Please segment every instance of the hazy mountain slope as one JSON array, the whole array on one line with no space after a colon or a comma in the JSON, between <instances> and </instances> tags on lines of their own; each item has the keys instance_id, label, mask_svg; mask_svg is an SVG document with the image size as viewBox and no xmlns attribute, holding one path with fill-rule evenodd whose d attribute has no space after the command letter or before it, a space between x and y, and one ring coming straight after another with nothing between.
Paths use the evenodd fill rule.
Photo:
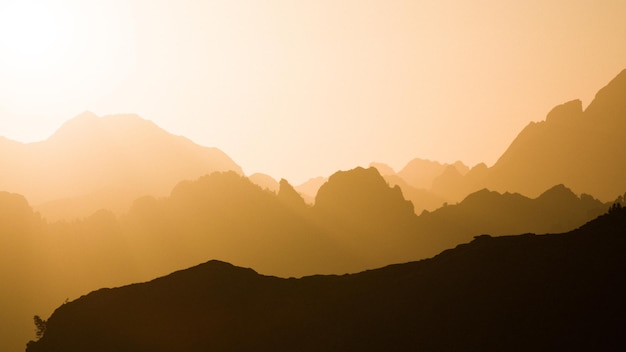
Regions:
<instances>
[{"instance_id":1,"label":"hazy mountain slope","mask_svg":"<svg viewBox=\"0 0 626 352\"><path fill-rule=\"evenodd\" d=\"M147 270L171 271L172 267L182 268L202 262L211 257L232 261L240 261L248 265L257 264L260 271L292 275L298 272L330 272L337 267L337 261L344 261L349 265L364 265L345 252L341 246L319 231L305 213L307 209L302 199L299 203L294 189L286 190L289 185L282 181L278 194L262 189L245 178L232 172L211 174L194 181L181 182L172 192L169 198L157 199L147 197L136 201L128 215L121 218L122 225L128 235L129 245L137 250ZM324 261L319 260L322 252L326 256Z\"/></svg>"},{"instance_id":2,"label":"hazy mountain slope","mask_svg":"<svg viewBox=\"0 0 626 352\"><path fill-rule=\"evenodd\" d=\"M390 188L375 169L357 169L334 174L321 188L315 205L310 207L287 181L281 179L279 193L263 190L248 179L233 173L215 173L196 180L180 183L167 198L157 199L147 197L136 201L128 215L121 218L122 227L129 233L129 246L139 249L148 267L177 268L189 266L211 257L223 260L240 262L264 272L288 276L300 276L304 274L353 272L394 262L409 260L416 257L410 246L399 245L412 239L414 216L410 203L405 200L399 190Z\"/></svg>"},{"instance_id":3,"label":"hazy mountain slope","mask_svg":"<svg viewBox=\"0 0 626 352\"><path fill-rule=\"evenodd\" d=\"M86 195L54 200L33 206L34 210L38 212L50 222L63 221L70 221L87 217L102 209L108 210L116 214L122 214L127 213L135 199L144 194L138 194L137 190L125 189L102 189Z\"/></svg>"},{"instance_id":4,"label":"hazy mountain slope","mask_svg":"<svg viewBox=\"0 0 626 352\"><path fill-rule=\"evenodd\" d=\"M436 161L426 160L418 158L415 158L408 163L403 169L398 172L398 176L405 180L410 185L419 189L431 189L433 180L438 176L441 175L448 166L454 167L459 173L464 174L470 170L462 162L458 161L453 164L442 164Z\"/></svg>"},{"instance_id":5,"label":"hazy mountain slope","mask_svg":"<svg viewBox=\"0 0 626 352\"><path fill-rule=\"evenodd\" d=\"M376 168L371 167L367 169L358 167L348 171L340 171L332 175L326 183L320 187L316 197L314 209L328 223L339 225L344 224L351 229L363 232L372 230L379 231L390 230L395 225L404 223L414 218L413 205L403 197L401 190L398 186L391 188L380 174Z\"/></svg>"},{"instance_id":6,"label":"hazy mountain slope","mask_svg":"<svg viewBox=\"0 0 626 352\"><path fill-rule=\"evenodd\" d=\"M458 204L416 216L398 188L391 188L375 169L357 169L336 173L320 190L316 206L308 206L291 185L281 179L278 193L264 190L246 178L233 172L211 174L193 181L182 182L165 198L144 197L136 201L128 214L119 218L108 212L100 211L82 220L48 224L34 213L24 198L7 194L0 229L2 264L0 272L10 290L0 292L0 298L5 308L0 325L11 326L0 345L4 348L32 334L30 317L35 314L46 314L59 302L94 288L143 280L215 258L239 263L273 275L296 276L317 273L337 273L354 272L379 266L424 258L483 233L496 235L530 231L543 232L573 228L607 208L590 197L577 197L563 187L558 187L535 200L519 196L483 191Z\"/></svg>"},{"instance_id":7,"label":"hazy mountain slope","mask_svg":"<svg viewBox=\"0 0 626 352\"><path fill-rule=\"evenodd\" d=\"M231 170L241 173L240 167L218 149L199 146L184 137L171 135L150 122L133 115L115 115L100 118L90 113L84 113L65 123L58 131L45 141L27 144L15 143L4 139L0 143L0 189L23 194L33 204L41 204L49 201L91 196L103 192L123 192L134 197L145 195L166 195L180 180L193 179L210 172Z\"/></svg>"},{"instance_id":8,"label":"hazy mountain slope","mask_svg":"<svg viewBox=\"0 0 626 352\"><path fill-rule=\"evenodd\" d=\"M468 195L484 187L485 180L489 172L489 170L483 162L471 168L466 174L461 174L458 169L451 166L446 167L444 171L432 181L431 193L446 199L448 203L455 203L462 200Z\"/></svg>"},{"instance_id":9,"label":"hazy mountain slope","mask_svg":"<svg viewBox=\"0 0 626 352\"><path fill-rule=\"evenodd\" d=\"M326 182L329 178L320 176L310 179L302 184L294 187L303 197L308 204L313 204L318 191L321 186Z\"/></svg>"},{"instance_id":10,"label":"hazy mountain slope","mask_svg":"<svg viewBox=\"0 0 626 352\"><path fill-rule=\"evenodd\" d=\"M370 163L370 167L376 168L391 187L397 186L400 187L403 196L413 204L414 212L419 215L424 210L432 211L443 205L446 201L445 199L423 188L417 188L409 184L405 179L401 177L389 166L383 163L378 163L374 162ZM413 162L421 159L415 159ZM435 164L434 162L428 162Z\"/></svg>"},{"instance_id":11,"label":"hazy mountain slope","mask_svg":"<svg viewBox=\"0 0 626 352\"><path fill-rule=\"evenodd\" d=\"M481 237L430 259L345 276L316 276L299 279L283 279L259 275L251 270L213 261L148 282L114 289L102 289L59 307L49 319L46 332L41 340L29 344L27 352L128 350L137 351L382 351L428 350L433 351L621 350L626 347L622 332L626 319L626 281L622 278L626 268L625 249L626 211L622 209L606 215L571 233L539 236L527 235L495 238Z\"/></svg>"},{"instance_id":12,"label":"hazy mountain slope","mask_svg":"<svg viewBox=\"0 0 626 352\"><path fill-rule=\"evenodd\" d=\"M387 175L383 176L390 186L398 186L402 191L403 196L413 204L414 212L419 215L425 210L432 211L442 206L447 201L443 197L439 196L428 190L416 188L410 185L402 178L396 175Z\"/></svg>"},{"instance_id":13,"label":"hazy mountain slope","mask_svg":"<svg viewBox=\"0 0 626 352\"><path fill-rule=\"evenodd\" d=\"M267 189L273 192L277 192L279 189L279 182L278 182L270 176L265 174L259 173L255 173L247 177L251 180L250 181L264 189Z\"/></svg>"},{"instance_id":14,"label":"hazy mountain slope","mask_svg":"<svg viewBox=\"0 0 626 352\"><path fill-rule=\"evenodd\" d=\"M32 210L23 196L0 191L0 286L0 350L10 352L23 350L23 340L33 338L32 320L33 314L49 315L53 308L68 298L77 296L81 293L105 285L120 285L135 281L142 276L138 274L129 258L128 247L121 237L119 225L112 214L104 212L97 213L81 221L75 222L49 224Z\"/></svg>"},{"instance_id":15,"label":"hazy mountain slope","mask_svg":"<svg viewBox=\"0 0 626 352\"><path fill-rule=\"evenodd\" d=\"M359 167L351 170L337 172L329 177L328 182L321 186L311 210L313 220L320 232L345 247L348 251L362 260L361 270L386 264L412 260L416 254L412 246L415 216L412 203L404 198L399 186L390 187L376 169L372 167L366 169ZM334 273L353 272L353 270L341 270Z\"/></svg>"},{"instance_id":16,"label":"hazy mountain slope","mask_svg":"<svg viewBox=\"0 0 626 352\"><path fill-rule=\"evenodd\" d=\"M512 194L507 192L503 194L485 189L471 194L458 204L445 206L432 212L425 212L418 217L416 229L421 239L421 246L431 250L430 255L469 240L474 236L481 234L488 234L496 236L530 232L542 234L568 231L577 227L607 211L609 204L604 204L588 195L577 196L569 189L562 185L557 185L546 191L536 198L532 199L516 193Z\"/></svg>"},{"instance_id":17,"label":"hazy mountain slope","mask_svg":"<svg viewBox=\"0 0 626 352\"><path fill-rule=\"evenodd\" d=\"M519 192L528 196L535 196L552 185L562 183L572 188L575 192L592 194L605 201L613 199L626 189L626 165L621 151L626 150L626 70L624 70L607 85L597 93L595 98L583 112L580 100L575 100L556 107L549 113L545 121L529 124L519 135L491 169L488 176L486 186L494 190Z\"/></svg>"},{"instance_id":18,"label":"hazy mountain slope","mask_svg":"<svg viewBox=\"0 0 626 352\"><path fill-rule=\"evenodd\" d=\"M51 302L46 298L38 297L37 287L41 287L47 273L44 258L42 254L45 247L41 246L40 231L43 222L32 210L23 196L0 191L0 286L0 327L0 349L7 351L14 351L23 350L23 338L30 338L31 334L24 333L32 331L32 315L27 313L33 309L43 310L49 313L51 306L59 305L59 301Z\"/></svg>"},{"instance_id":19,"label":"hazy mountain slope","mask_svg":"<svg viewBox=\"0 0 626 352\"><path fill-rule=\"evenodd\" d=\"M436 211L416 216L398 188L390 188L376 170L358 168L333 175L324 187L317 205L310 207L287 181L281 179L278 193L262 189L246 178L233 172L211 174L192 181L181 182L167 198L144 197L137 200L128 214L117 217L108 211L100 211L80 221L48 223L41 219L21 196L0 193L0 277L6 290L0 290L0 327L0 350L10 351L33 333L31 317L35 314L46 316L62 301L99 287L118 286L159 276L215 258L255 268L264 273L286 277L325 273L341 274L429 257L483 233L496 235L530 231L543 232L577 226L607 207L590 197L577 197L563 187L556 187L538 199L528 199L522 196L483 191L456 205L450 205Z\"/></svg>"}]
</instances>

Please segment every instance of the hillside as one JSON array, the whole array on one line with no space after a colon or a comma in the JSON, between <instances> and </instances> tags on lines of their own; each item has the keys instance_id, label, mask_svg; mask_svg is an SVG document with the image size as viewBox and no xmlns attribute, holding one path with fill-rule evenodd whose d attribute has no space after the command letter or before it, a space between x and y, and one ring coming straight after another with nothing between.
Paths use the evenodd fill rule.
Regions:
<instances>
[{"instance_id":1,"label":"hillside","mask_svg":"<svg viewBox=\"0 0 626 352\"><path fill-rule=\"evenodd\" d=\"M626 169L618 156L621 150L626 150L626 72L625 69L595 95L595 99L583 111L581 100L575 100L555 107L547 116L545 121L529 124L519 135L491 169L486 180L486 185L494 190L519 192L532 197L554 184L563 183L578 193L589 193L605 201L613 199L626 189Z\"/></svg>"},{"instance_id":2,"label":"hillside","mask_svg":"<svg viewBox=\"0 0 626 352\"><path fill-rule=\"evenodd\" d=\"M517 193L500 193L484 189L471 194L458 204L444 206L432 212L424 212L416 220L417 233L420 239L420 246L431 251L428 255L433 255L442 250L470 240L474 236L484 233L499 236L530 232L540 234L565 232L581 226L586 222L604 213L608 210L609 205L585 194L578 196L565 186L559 184L549 189L536 198L529 198Z\"/></svg>"},{"instance_id":3,"label":"hillside","mask_svg":"<svg viewBox=\"0 0 626 352\"><path fill-rule=\"evenodd\" d=\"M58 218L71 214L81 217L86 216L101 208L126 211L133 199L145 195L164 196L179 182L186 179L194 179L211 172L232 170L242 174L241 168L219 149L200 146L185 138L168 133L149 121L134 115L116 115L100 117L90 113L83 113L67 122L45 141L25 144L0 139L0 190L22 194L45 215Z\"/></svg>"},{"instance_id":4,"label":"hillside","mask_svg":"<svg viewBox=\"0 0 626 352\"><path fill-rule=\"evenodd\" d=\"M469 170L457 165L443 165L418 159L413 160L398 174L410 185L419 185L449 203L455 203L465 198L469 194L484 188L501 192L519 193L532 198L539 196L543 191L557 184L564 184L578 194L591 194L603 201L612 201L626 189L626 168L619 153L626 148L626 70L624 70L598 92L585 110L580 100L573 100L554 107L543 121L531 122L521 131L492 167L480 163Z\"/></svg>"},{"instance_id":5,"label":"hillside","mask_svg":"<svg viewBox=\"0 0 626 352\"><path fill-rule=\"evenodd\" d=\"M443 252L434 258L344 276L314 276L297 279L285 279L260 275L250 269L239 268L223 262L211 261L149 282L112 289L99 290L59 307L48 320L46 333L38 342L30 342L26 352L66 351L251 351L382 351L428 350L433 351L622 350L626 345L621 332L626 320L626 282L623 278L626 266L623 254L626 249L626 210L619 208L570 233L554 235L525 235L498 237L480 236L471 242Z\"/></svg>"},{"instance_id":6,"label":"hillside","mask_svg":"<svg viewBox=\"0 0 626 352\"><path fill-rule=\"evenodd\" d=\"M23 196L0 192L0 275L7 290L0 290L0 326L6 326L0 332L0 349L13 351L32 335L32 314L49 315L53 308L65 300L97 288L123 285L156 277L212 259L216 259L254 268L262 273L286 277L319 274L343 274L426 258L487 232L495 236L533 231L539 233L570 230L606 211L608 206L589 196L577 196L563 186L555 187L536 199L484 190L470 196L462 202L416 216L398 188L389 186L375 168L357 169L335 173L320 189L318 202L311 207L286 180L280 180L278 193L264 189L235 172L215 173L177 184L168 197L142 197L134 202L128 213L121 216L102 210L78 221L50 223L37 214Z\"/></svg>"}]
</instances>

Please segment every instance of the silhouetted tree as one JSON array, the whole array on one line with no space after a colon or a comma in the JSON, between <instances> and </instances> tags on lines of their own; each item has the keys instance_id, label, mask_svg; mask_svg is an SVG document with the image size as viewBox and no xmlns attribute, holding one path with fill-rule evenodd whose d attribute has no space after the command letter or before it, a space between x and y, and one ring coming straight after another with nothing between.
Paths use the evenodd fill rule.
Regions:
<instances>
[{"instance_id":1,"label":"silhouetted tree","mask_svg":"<svg viewBox=\"0 0 626 352\"><path fill-rule=\"evenodd\" d=\"M620 212L622 209L622 205L620 202L616 201L610 207L608 213L610 214L614 214Z\"/></svg>"},{"instance_id":2,"label":"silhouetted tree","mask_svg":"<svg viewBox=\"0 0 626 352\"><path fill-rule=\"evenodd\" d=\"M33 319L34 319L34 323L36 327L35 331L36 335L36 336L39 340L44 334L47 326L47 321L42 319L37 315L35 315Z\"/></svg>"}]
</instances>

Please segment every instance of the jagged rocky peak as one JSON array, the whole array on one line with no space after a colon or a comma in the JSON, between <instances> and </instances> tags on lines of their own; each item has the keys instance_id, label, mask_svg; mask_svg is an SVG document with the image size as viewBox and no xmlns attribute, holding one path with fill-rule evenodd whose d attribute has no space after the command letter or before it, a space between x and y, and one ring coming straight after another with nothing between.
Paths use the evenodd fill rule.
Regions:
<instances>
[{"instance_id":1,"label":"jagged rocky peak","mask_svg":"<svg viewBox=\"0 0 626 352\"><path fill-rule=\"evenodd\" d=\"M305 200L303 198L286 179L282 178L279 182L278 199L287 205L292 207L299 208L305 208L306 206Z\"/></svg>"},{"instance_id":2,"label":"jagged rocky peak","mask_svg":"<svg viewBox=\"0 0 626 352\"><path fill-rule=\"evenodd\" d=\"M582 100L576 99L557 106L552 109L547 115L546 122L551 123L559 123L565 121L577 120L581 120L583 115Z\"/></svg>"},{"instance_id":3,"label":"jagged rocky peak","mask_svg":"<svg viewBox=\"0 0 626 352\"><path fill-rule=\"evenodd\" d=\"M319 189L315 203L317 208L325 208L339 210L354 209L358 209L371 211L380 210L384 208L388 211L393 208L401 214L408 213L414 216L412 203L404 199L402 192L398 186L391 188L380 174L377 169L372 167L366 169L359 167L354 169L346 171L340 171L332 175L327 182Z\"/></svg>"},{"instance_id":4,"label":"jagged rocky peak","mask_svg":"<svg viewBox=\"0 0 626 352\"><path fill-rule=\"evenodd\" d=\"M603 119L613 119L617 118L622 120L626 120L626 69L624 69L612 80L606 86L599 90L594 99L589 105L585 111L586 116L600 117Z\"/></svg>"}]
</instances>

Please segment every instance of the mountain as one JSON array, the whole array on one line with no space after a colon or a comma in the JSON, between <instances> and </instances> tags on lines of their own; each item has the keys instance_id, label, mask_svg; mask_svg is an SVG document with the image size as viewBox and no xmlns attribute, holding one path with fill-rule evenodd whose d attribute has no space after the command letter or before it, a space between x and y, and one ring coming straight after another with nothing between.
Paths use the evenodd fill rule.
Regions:
<instances>
[{"instance_id":1,"label":"mountain","mask_svg":"<svg viewBox=\"0 0 626 352\"><path fill-rule=\"evenodd\" d=\"M388 165L384 163L377 162L374 162L370 163L369 167L373 167L377 169L380 174L384 177L392 175L396 175L396 173L393 168Z\"/></svg>"},{"instance_id":2,"label":"mountain","mask_svg":"<svg viewBox=\"0 0 626 352\"><path fill-rule=\"evenodd\" d=\"M443 205L446 201L445 199L428 190L411 186L406 180L400 176L389 166L383 163L378 163L374 162L370 163L370 167L376 168L381 175L391 187L399 186L405 199L409 200L413 204L414 212L419 215L422 211L426 210L431 211L436 209ZM414 159L413 163L421 159ZM437 164L432 162L427 162L430 163Z\"/></svg>"},{"instance_id":3,"label":"mountain","mask_svg":"<svg viewBox=\"0 0 626 352\"><path fill-rule=\"evenodd\" d=\"M429 189L432 187L432 183L435 178L440 175L450 166L463 175L469 171L469 168L460 161L458 161L453 164L442 164L438 162L418 158L414 158L397 174L410 185L418 189Z\"/></svg>"},{"instance_id":4,"label":"mountain","mask_svg":"<svg viewBox=\"0 0 626 352\"><path fill-rule=\"evenodd\" d=\"M428 190L415 188L407 183L404 179L397 175L385 175L384 178L391 187L397 186L401 189L403 196L413 204L414 212L419 215L425 210L432 211L442 206L446 201L446 199Z\"/></svg>"},{"instance_id":5,"label":"mountain","mask_svg":"<svg viewBox=\"0 0 626 352\"><path fill-rule=\"evenodd\" d=\"M320 187L326 182L329 178L320 176L311 179L295 187L295 188L303 197L308 204L312 204L315 202L315 198Z\"/></svg>"},{"instance_id":6,"label":"mountain","mask_svg":"<svg viewBox=\"0 0 626 352\"><path fill-rule=\"evenodd\" d=\"M420 238L419 242L422 248L430 250L426 255L433 255L438 252L469 240L474 236L481 234L487 234L498 236L530 232L539 234L565 232L578 227L607 211L609 207L609 203L603 203L589 195L583 194L579 196L563 185L557 185L546 191L536 198L529 198L518 193L501 193L484 189L471 194L458 204L444 206L432 212L424 212L417 219L416 228Z\"/></svg>"},{"instance_id":7,"label":"mountain","mask_svg":"<svg viewBox=\"0 0 626 352\"><path fill-rule=\"evenodd\" d=\"M315 276L286 279L258 274L254 271L217 261L212 261L144 283L111 289L102 289L60 306L47 321L45 332L40 340L28 343L27 352L74 351L363 351L451 350L484 351L622 350L626 347L622 329L626 323L626 281L622 278L626 268L625 249L626 208L613 211L570 233L540 236L531 234L499 237L479 236L471 242L443 252L433 258L349 275L335 276Z\"/></svg>"},{"instance_id":8,"label":"mountain","mask_svg":"<svg viewBox=\"0 0 626 352\"><path fill-rule=\"evenodd\" d=\"M264 189L267 189L273 192L278 192L279 188L279 183L275 179L268 175L260 173L255 173L248 176L250 181Z\"/></svg>"},{"instance_id":9,"label":"mountain","mask_svg":"<svg viewBox=\"0 0 626 352\"><path fill-rule=\"evenodd\" d=\"M186 138L169 134L151 122L134 115L115 115L102 117L86 112L68 121L45 141L25 144L15 142L4 139L0 140L0 189L25 195L31 204L38 205L55 201L69 208L80 208L76 202L89 204L90 198L100 199L103 193L121 193L132 199L145 195L164 196L181 180L193 179L212 172L232 170L242 174L241 168L219 149L199 146ZM116 209L121 207L114 203ZM41 210L48 209L44 205Z\"/></svg>"},{"instance_id":10,"label":"mountain","mask_svg":"<svg viewBox=\"0 0 626 352\"><path fill-rule=\"evenodd\" d=\"M626 149L626 70L623 70L606 86L599 91L587 108L583 110L581 100L574 100L555 107L547 116L545 121L529 124L518 136L490 170L485 186L495 190L517 192L533 197L552 185L562 183L572 188L575 192L592 194L605 201L612 200L626 189L626 169L619 154Z\"/></svg>"},{"instance_id":11,"label":"mountain","mask_svg":"<svg viewBox=\"0 0 626 352\"><path fill-rule=\"evenodd\" d=\"M398 175L415 187L423 188L450 203L458 202L471 193L486 188L500 192L520 193L533 199L545 190L557 184L564 184L578 194L592 194L603 201L612 201L626 189L626 168L621 161L619 152L626 149L626 70L624 70L599 91L585 110L580 100L573 100L554 107L547 115L544 121L530 123L524 128L491 168L481 163L469 170L459 162L451 165L420 159L413 159Z\"/></svg>"},{"instance_id":12,"label":"mountain","mask_svg":"<svg viewBox=\"0 0 626 352\"><path fill-rule=\"evenodd\" d=\"M353 273L394 263L401 263L429 257L481 234L502 235L534 231L540 233L572 229L606 210L608 206L588 196L577 196L563 186L555 187L534 200L520 195L481 191L461 202L416 216L398 188L389 186L376 169L357 168L333 174L320 190L317 204L310 206L286 180L280 180L277 193L262 188L235 172L218 172L178 184L167 197L148 196L137 199L126 214L120 215L101 210L83 219L50 223L36 213L23 196L0 192L0 275L3 287L11 288L0 292L0 350L14 351L32 336L32 314L47 315L64 300L100 287L111 287L142 281L201 263L213 258L255 268L262 273L286 277L319 274L336 274Z\"/></svg>"},{"instance_id":13,"label":"mountain","mask_svg":"<svg viewBox=\"0 0 626 352\"><path fill-rule=\"evenodd\" d=\"M435 178L432 182L432 187L429 192L447 200L450 203L458 202L470 194L478 190L485 184L485 179L490 171L484 163L479 163L464 174L460 173L457 168L451 166L447 166L442 173Z\"/></svg>"},{"instance_id":14,"label":"mountain","mask_svg":"<svg viewBox=\"0 0 626 352\"><path fill-rule=\"evenodd\" d=\"M376 168L372 167L366 169L358 167L348 171L340 171L333 174L325 184L321 186L317 194L314 208L322 217L328 217L328 221L335 224L344 223L351 228L355 228L361 231L367 231L376 228L380 230L388 229L395 224L405 221L414 217L412 203L404 199L401 191L398 186L391 188L380 174Z\"/></svg>"}]
</instances>

